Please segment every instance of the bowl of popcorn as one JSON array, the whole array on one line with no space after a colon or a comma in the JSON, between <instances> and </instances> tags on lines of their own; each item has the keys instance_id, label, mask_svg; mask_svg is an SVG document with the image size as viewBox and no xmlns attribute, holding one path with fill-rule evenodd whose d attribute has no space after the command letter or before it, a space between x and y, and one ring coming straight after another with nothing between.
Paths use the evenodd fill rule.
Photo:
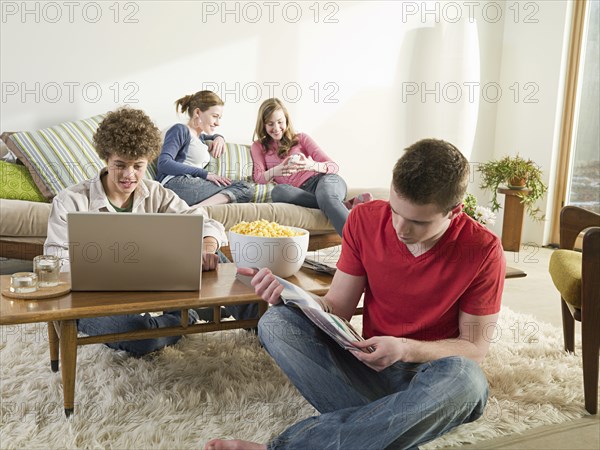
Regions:
<instances>
[{"instance_id":1,"label":"bowl of popcorn","mask_svg":"<svg viewBox=\"0 0 600 450\"><path fill-rule=\"evenodd\" d=\"M229 232L229 242L232 258L237 267L263 268L267 266L275 275L285 278L291 276L297 272L303 264L308 249L309 231L300 228L284 226L263 219L251 222L241 222L232 227Z\"/></svg>"}]
</instances>

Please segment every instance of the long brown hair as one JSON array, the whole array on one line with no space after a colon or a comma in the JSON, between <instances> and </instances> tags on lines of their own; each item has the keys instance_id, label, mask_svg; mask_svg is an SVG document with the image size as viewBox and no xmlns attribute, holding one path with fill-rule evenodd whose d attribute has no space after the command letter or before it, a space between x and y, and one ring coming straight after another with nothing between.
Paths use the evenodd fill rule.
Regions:
<instances>
[{"instance_id":1,"label":"long brown hair","mask_svg":"<svg viewBox=\"0 0 600 450\"><path fill-rule=\"evenodd\" d=\"M271 98L264 101L259 108L255 130L254 131L253 140L257 140L262 144L264 152L267 152L269 147L273 140L267 133L265 125L268 120L275 111L282 110L286 120L286 128L280 141L277 153L279 157L285 157L291 148L298 144L298 140L290 120L288 112L282 101L276 98Z\"/></svg>"},{"instance_id":2,"label":"long brown hair","mask_svg":"<svg viewBox=\"0 0 600 450\"><path fill-rule=\"evenodd\" d=\"M212 91L204 90L191 95L187 95L175 101L176 112L187 113L191 119L194 112L198 107L203 112L214 106L223 106L224 103L220 97Z\"/></svg>"}]
</instances>

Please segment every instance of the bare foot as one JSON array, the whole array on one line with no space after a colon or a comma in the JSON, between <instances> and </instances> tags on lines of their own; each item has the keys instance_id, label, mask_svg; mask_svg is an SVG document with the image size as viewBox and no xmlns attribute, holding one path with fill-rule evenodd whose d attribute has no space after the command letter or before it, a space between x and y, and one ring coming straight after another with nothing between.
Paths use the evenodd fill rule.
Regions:
<instances>
[{"instance_id":1,"label":"bare foot","mask_svg":"<svg viewBox=\"0 0 600 450\"><path fill-rule=\"evenodd\" d=\"M263 444L260 444L252 442L239 440L228 440L214 439L206 443L205 450L266 450L267 446Z\"/></svg>"}]
</instances>

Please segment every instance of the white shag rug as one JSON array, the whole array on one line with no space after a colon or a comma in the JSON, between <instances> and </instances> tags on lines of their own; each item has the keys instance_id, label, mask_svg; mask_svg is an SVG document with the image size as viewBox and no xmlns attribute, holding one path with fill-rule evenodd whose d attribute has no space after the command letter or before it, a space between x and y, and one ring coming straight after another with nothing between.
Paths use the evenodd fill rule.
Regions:
<instances>
[{"instance_id":1,"label":"white shag rug","mask_svg":"<svg viewBox=\"0 0 600 450\"><path fill-rule=\"evenodd\" d=\"M211 438L236 438L265 442L292 424L317 413L301 396L260 346L256 337L242 330L192 335L183 338L177 345L143 358L134 358L100 345L79 346L74 417L64 418L60 373L51 373L45 324L32 325L0 327L1 410L0 445L1 449L77 449L100 448L125 449L199 449ZM584 416L581 357L562 352L562 331L558 328L503 308L497 328L487 333L493 343L483 366L490 382L491 394L483 417L427 444L424 448L436 448L477 442L543 425L560 423ZM360 327L361 316L352 320Z\"/></svg>"}]
</instances>

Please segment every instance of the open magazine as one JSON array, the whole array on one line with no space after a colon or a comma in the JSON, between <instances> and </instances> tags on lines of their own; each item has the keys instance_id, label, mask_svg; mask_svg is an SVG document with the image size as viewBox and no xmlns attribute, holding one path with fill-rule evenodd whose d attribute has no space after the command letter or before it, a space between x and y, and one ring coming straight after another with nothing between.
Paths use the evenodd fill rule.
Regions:
<instances>
[{"instance_id":1,"label":"open magazine","mask_svg":"<svg viewBox=\"0 0 600 450\"><path fill-rule=\"evenodd\" d=\"M274 277L285 287L280 296L282 300L285 304L292 304L300 308L303 312L314 324L331 337L343 348L347 350L359 350L351 343L365 340L352 326L347 320L336 315L324 311L319 301L319 297L280 277ZM245 284L251 286L250 282L251 277L238 274L237 278ZM368 348L360 350L371 353L374 349Z\"/></svg>"}]
</instances>

